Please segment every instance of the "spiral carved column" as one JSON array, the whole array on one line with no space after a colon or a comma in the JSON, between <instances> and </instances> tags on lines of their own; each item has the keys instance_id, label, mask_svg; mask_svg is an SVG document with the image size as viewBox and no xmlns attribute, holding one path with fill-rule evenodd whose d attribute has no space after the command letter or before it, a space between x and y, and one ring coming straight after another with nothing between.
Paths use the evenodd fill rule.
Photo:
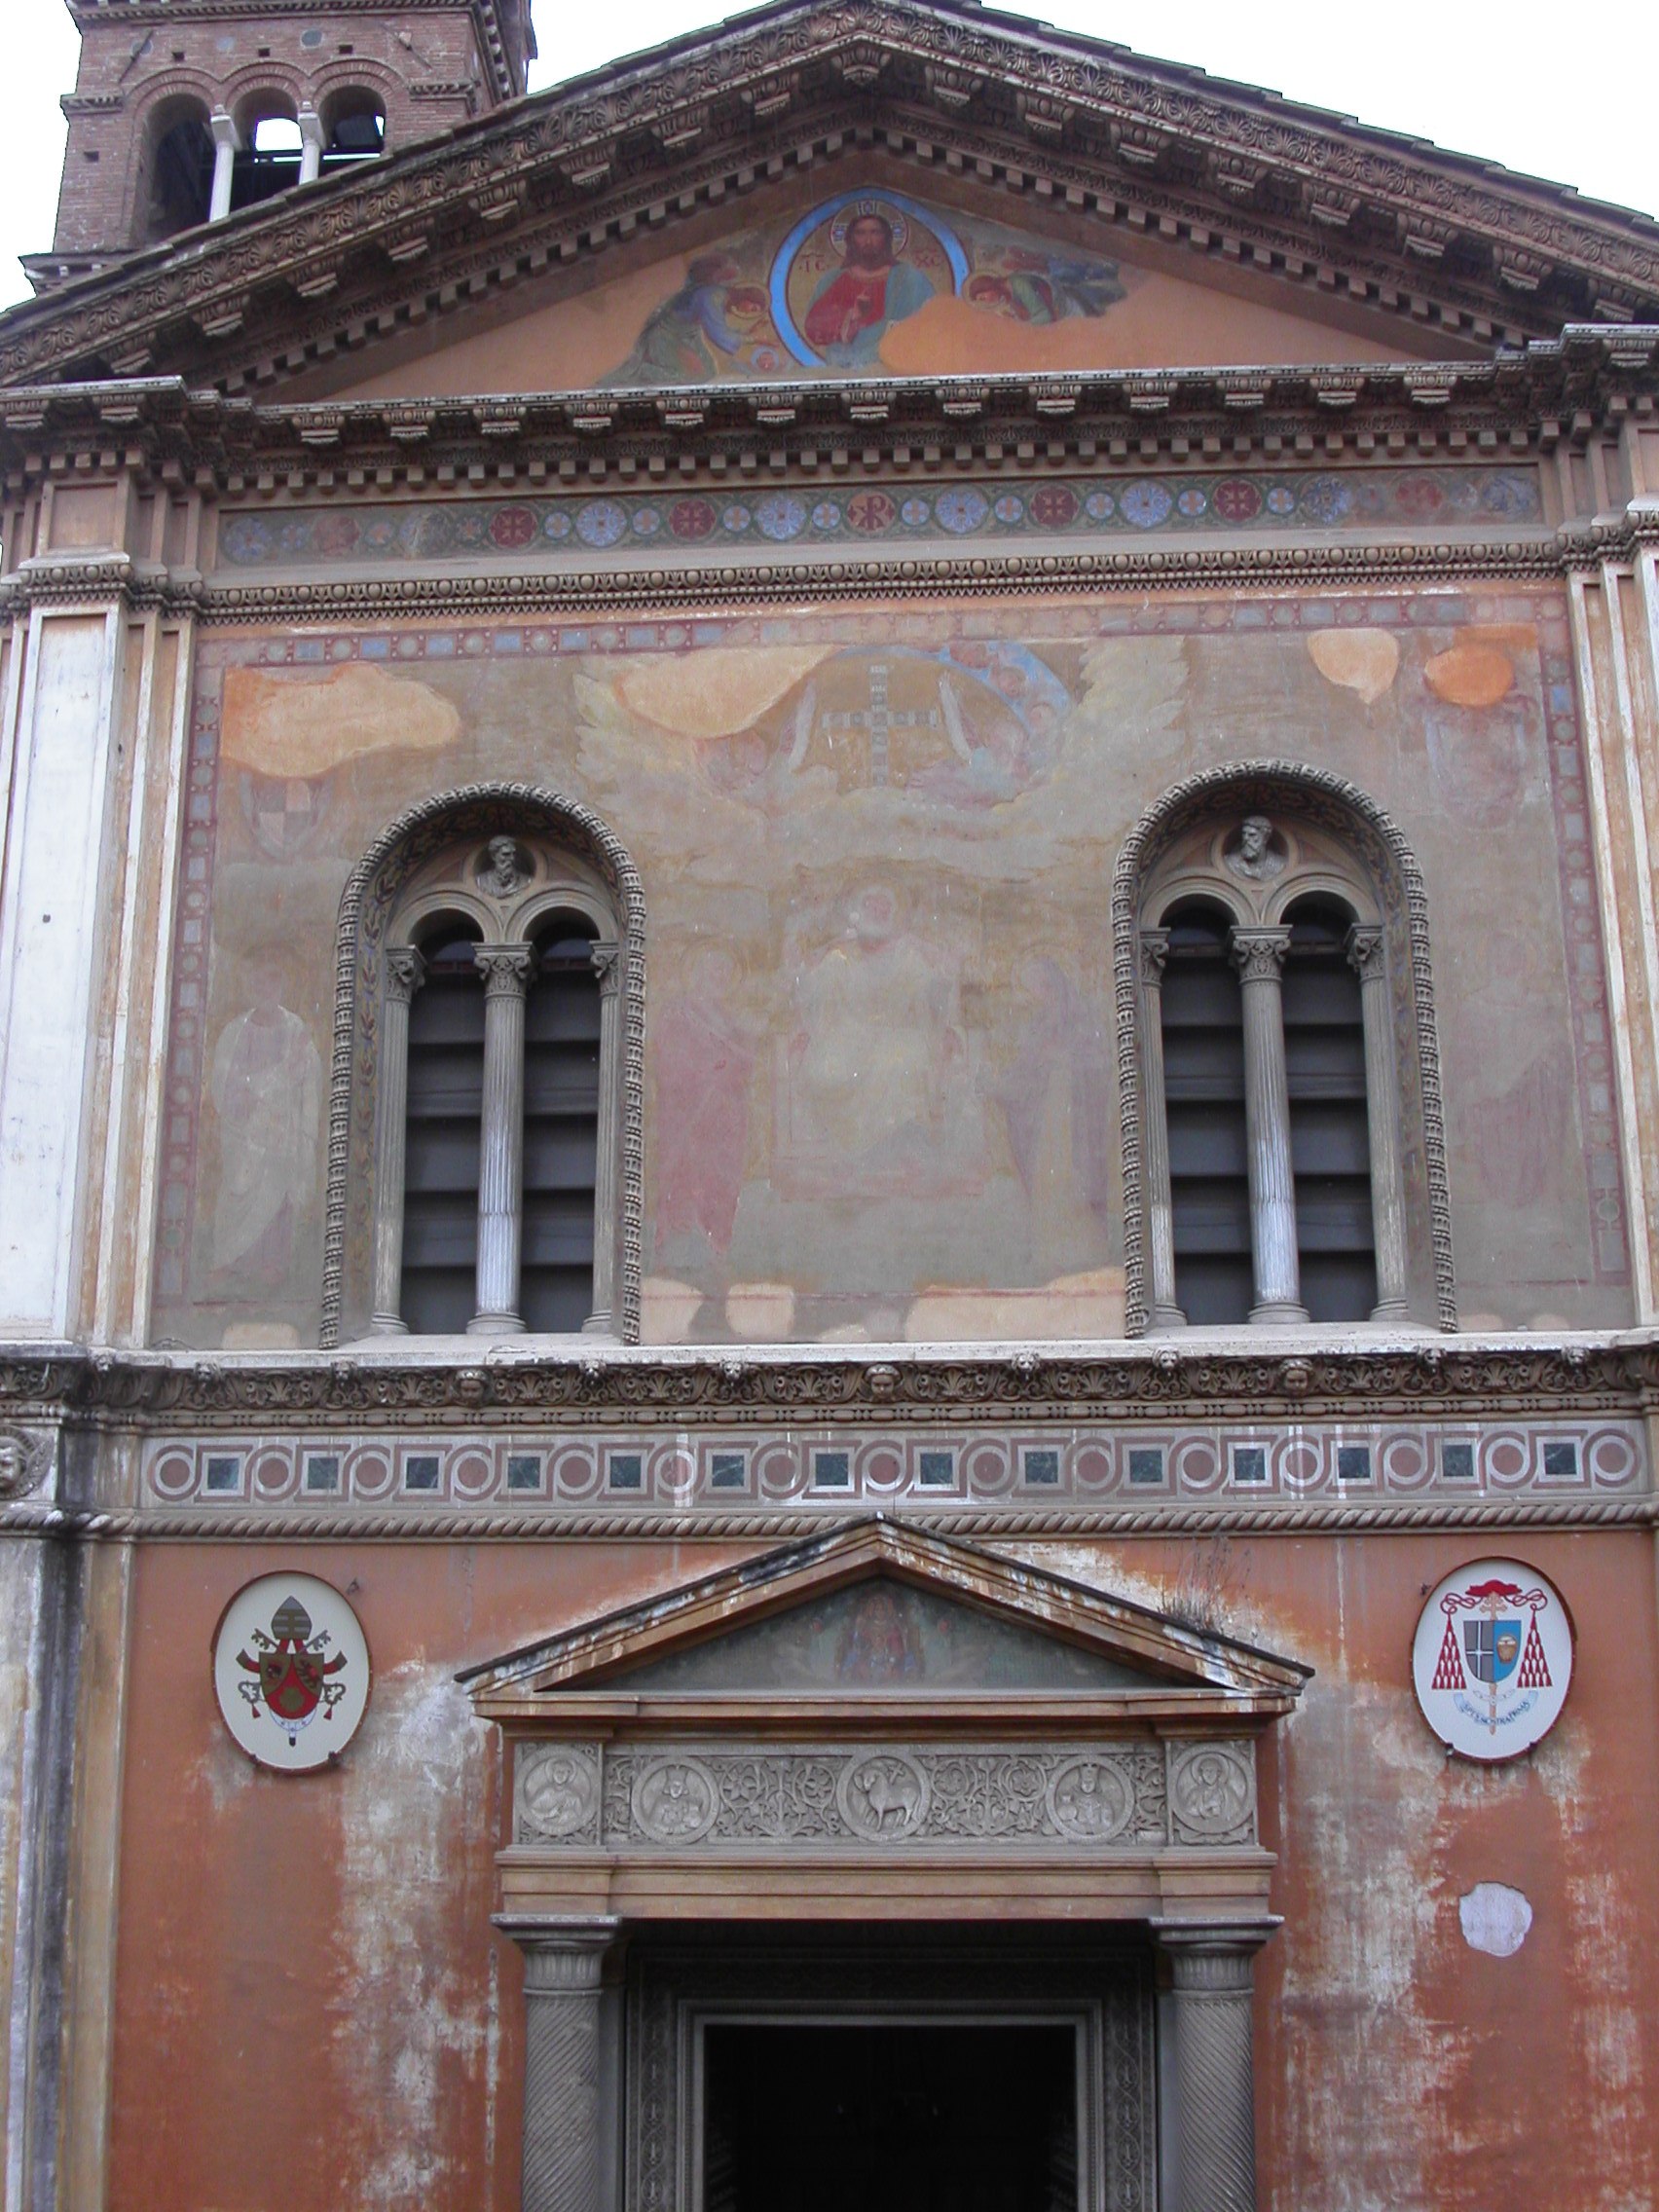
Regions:
<instances>
[{"instance_id":1,"label":"spiral carved column","mask_svg":"<svg viewBox=\"0 0 1659 2212\"><path fill-rule=\"evenodd\" d=\"M604 2200L606 2167L602 2132L607 2120L601 2108L601 1992L605 1956L621 1924L612 1918L532 1922L502 1917L497 1922L524 1951L526 2010L522 2212L608 2212Z\"/></svg>"},{"instance_id":2,"label":"spiral carved column","mask_svg":"<svg viewBox=\"0 0 1659 2212\"><path fill-rule=\"evenodd\" d=\"M1176 2083L1173 2212L1256 2212L1252 2030L1253 1958L1276 1923L1239 1924L1162 1922L1154 1925L1172 1965Z\"/></svg>"}]
</instances>

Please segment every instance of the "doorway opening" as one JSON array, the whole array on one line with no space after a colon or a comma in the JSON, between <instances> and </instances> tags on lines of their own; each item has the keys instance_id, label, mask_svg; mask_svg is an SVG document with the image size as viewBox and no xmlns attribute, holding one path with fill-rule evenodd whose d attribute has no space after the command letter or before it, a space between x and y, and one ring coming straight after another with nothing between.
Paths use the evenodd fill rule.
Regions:
<instances>
[{"instance_id":1,"label":"doorway opening","mask_svg":"<svg viewBox=\"0 0 1659 2212\"><path fill-rule=\"evenodd\" d=\"M703 2212L1079 2212L1079 2031L1067 2022L708 2022L704 2041Z\"/></svg>"}]
</instances>

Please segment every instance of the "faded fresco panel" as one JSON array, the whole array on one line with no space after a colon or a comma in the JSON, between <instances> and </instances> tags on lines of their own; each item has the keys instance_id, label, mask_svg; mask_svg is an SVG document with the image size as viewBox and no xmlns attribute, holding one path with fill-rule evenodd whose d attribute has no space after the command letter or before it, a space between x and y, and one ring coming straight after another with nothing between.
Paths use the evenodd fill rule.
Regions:
<instances>
[{"instance_id":1,"label":"faded fresco panel","mask_svg":"<svg viewBox=\"0 0 1659 2212\"><path fill-rule=\"evenodd\" d=\"M1138 813L1182 777L1227 759L1290 757L1350 777L1394 814L1419 852L1430 897L1460 1302L1467 1320L1622 1319L1628 1303L1608 1103L1604 1008L1562 609L1552 594L1442 592L1384 598L977 603L607 626L489 627L213 642L204 651L196 735L205 812L195 818L170 1081L176 1111L157 1327L188 1343L311 1342L316 1327L337 902L352 863L391 817L430 793L487 778L535 780L596 809L639 863L648 906L645 1314L647 1338L881 1340L1114 1335L1123 1327L1123 1252L1109 902L1116 854Z\"/></svg>"},{"instance_id":2,"label":"faded fresco panel","mask_svg":"<svg viewBox=\"0 0 1659 2212\"><path fill-rule=\"evenodd\" d=\"M1372 338L1124 256L1120 233L1096 223L1048 235L892 188L874 176L802 206L798 195L778 195L768 220L723 235L564 299L526 310L502 327L442 344L430 357L351 385L353 396L585 387L671 387L721 383L1216 365L1245 360L1338 363L1399 359L1403 337L1391 329Z\"/></svg>"}]
</instances>

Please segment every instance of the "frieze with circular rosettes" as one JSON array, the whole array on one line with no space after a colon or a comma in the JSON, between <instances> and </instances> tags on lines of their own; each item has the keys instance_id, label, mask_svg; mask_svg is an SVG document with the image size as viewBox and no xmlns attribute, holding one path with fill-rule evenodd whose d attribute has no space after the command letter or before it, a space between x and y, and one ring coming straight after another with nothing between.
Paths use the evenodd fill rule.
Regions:
<instances>
[{"instance_id":1,"label":"frieze with circular rosettes","mask_svg":"<svg viewBox=\"0 0 1659 2212\"><path fill-rule=\"evenodd\" d=\"M1074 1841L1110 1843L1127 1827L1134 1814L1134 1793L1129 1777L1120 1763L1095 1754L1073 1759L1050 1779L1047 1794L1049 1812L1056 1829Z\"/></svg>"},{"instance_id":2,"label":"frieze with circular rosettes","mask_svg":"<svg viewBox=\"0 0 1659 2212\"><path fill-rule=\"evenodd\" d=\"M560 1841L593 1825L599 1802L599 1774L597 1762L589 1753L568 1747L546 1747L521 1754L517 1773L518 1829L521 1839L531 1836Z\"/></svg>"},{"instance_id":3,"label":"frieze with circular rosettes","mask_svg":"<svg viewBox=\"0 0 1659 2212\"><path fill-rule=\"evenodd\" d=\"M633 1784L632 1808L636 1825L646 1837L659 1843L683 1845L699 1841L715 1825L720 1806L719 1789L709 1768L694 1758L671 1757L657 1760L644 1769Z\"/></svg>"},{"instance_id":4,"label":"frieze with circular rosettes","mask_svg":"<svg viewBox=\"0 0 1659 2212\"><path fill-rule=\"evenodd\" d=\"M1253 1771L1249 1753L1226 1745L1210 1743L1183 1747L1173 1753L1170 1766L1170 1803L1177 1833L1190 1841L1218 1842L1233 1840L1250 1829L1254 1797Z\"/></svg>"},{"instance_id":5,"label":"frieze with circular rosettes","mask_svg":"<svg viewBox=\"0 0 1659 2212\"><path fill-rule=\"evenodd\" d=\"M879 1751L856 1758L843 1769L837 1781L836 1797L844 1822L854 1834L872 1841L890 1842L913 1835L925 1822L931 1803L931 1787L919 1763L898 1751Z\"/></svg>"}]
</instances>

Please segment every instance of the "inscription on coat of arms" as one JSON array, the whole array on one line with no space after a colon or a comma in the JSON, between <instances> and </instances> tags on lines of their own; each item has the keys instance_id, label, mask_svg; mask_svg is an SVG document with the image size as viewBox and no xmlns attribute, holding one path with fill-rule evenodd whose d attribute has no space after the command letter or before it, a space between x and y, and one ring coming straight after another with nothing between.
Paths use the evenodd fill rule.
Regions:
<instances>
[{"instance_id":1,"label":"inscription on coat of arms","mask_svg":"<svg viewBox=\"0 0 1659 2212\"><path fill-rule=\"evenodd\" d=\"M262 1765L301 1772L323 1765L350 1741L366 1708L370 1676L368 1647L353 1609L340 1593L311 1575L264 1576L239 1593L221 1618L213 1648L215 1688L222 1716L237 1743Z\"/></svg>"},{"instance_id":2,"label":"inscription on coat of arms","mask_svg":"<svg viewBox=\"0 0 1659 2212\"><path fill-rule=\"evenodd\" d=\"M1539 1742L1560 1715L1570 1681L1573 1652L1572 1628L1561 1596L1546 1579L1514 1560L1485 1560L1463 1567L1444 1579L1424 1604L1414 1641L1414 1678L1419 1704L1433 1730L1451 1750L1472 1759L1494 1762L1520 1755Z\"/></svg>"}]
</instances>

